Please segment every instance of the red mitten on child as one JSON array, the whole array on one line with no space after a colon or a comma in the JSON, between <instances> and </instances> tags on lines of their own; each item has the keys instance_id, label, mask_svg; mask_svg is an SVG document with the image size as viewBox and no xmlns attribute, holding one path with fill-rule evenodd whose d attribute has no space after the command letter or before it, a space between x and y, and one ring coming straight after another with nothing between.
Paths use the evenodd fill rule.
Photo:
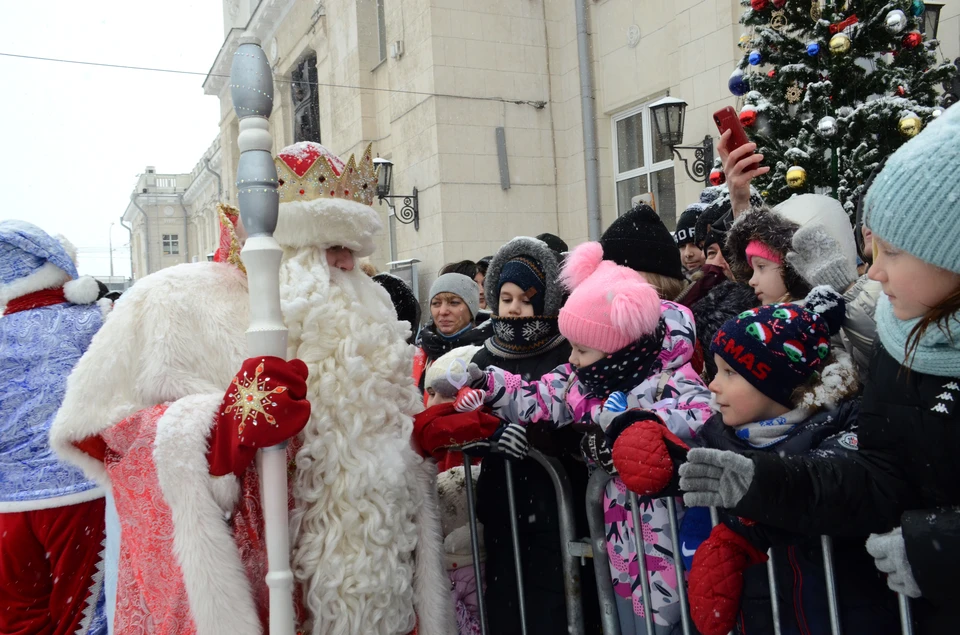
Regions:
<instances>
[{"instance_id":1,"label":"red mitten on child","mask_svg":"<svg viewBox=\"0 0 960 635\"><path fill-rule=\"evenodd\" d=\"M732 630L739 610L743 585L743 573L748 567L766 562L768 556L756 548L745 538L721 523L712 530L710 537L699 546L695 554L689 577L689 593L691 616L698 630L704 635L725 635Z\"/></svg>"},{"instance_id":2,"label":"red mitten on child","mask_svg":"<svg viewBox=\"0 0 960 635\"><path fill-rule=\"evenodd\" d=\"M669 430L657 414L651 411L635 409L627 411L617 416L607 429L607 437L612 440L612 453L613 463L621 479L630 491L643 496L660 494L676 479L676 469L685 459L688 446Z\"/></svg>"},{"instance_id":3,"label":"red mitten on child","mask_svg":"<svg viewBox=\"0 0 960 635\"><path fill-rule=\"evenodd\" d=\"M233 380L224 397L212 431L207 456L212 476L220 476L232 473L239 477L252 462L258 449L276 445L296 436L304 428L310 417L311 405L306 398L308 370L303 361L296 359L288 361L275 357L247 358Z\"/></svg>"}]
</instances>

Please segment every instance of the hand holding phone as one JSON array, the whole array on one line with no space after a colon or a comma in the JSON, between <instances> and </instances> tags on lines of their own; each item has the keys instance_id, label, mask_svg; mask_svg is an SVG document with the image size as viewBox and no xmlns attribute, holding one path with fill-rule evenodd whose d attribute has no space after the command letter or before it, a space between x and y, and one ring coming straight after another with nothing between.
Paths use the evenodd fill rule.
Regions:
<instances>
[{"instance_id":1,"label":"hand holding phone","mask_svg":"<svg viewBox=\"0 0 960 635\"><path fill-rule=\"evenodd\" d=\"M727 153L731 153L738 148L750 142L740 122L739 117L736 112L731 106L728 106L714 113L713 117L716 124L721 135L729 129L731 134L725 148Z\"/></svg>"},{"instance_id":2,"label":"hand holding phone","mask_svg":"<svg viewBox=\"0 0 960 635\"><path fill-rule=\"evenodd\" d=\"M770 168L760 165L764 155L755 153L756 147L748 138L734 109L729 106L714 113L714 120L722 136L727 135L718 148L733 206L733 213L735 217L750 207L750 185L752 180L769 172Z\"/></svg>"}]
</instances>

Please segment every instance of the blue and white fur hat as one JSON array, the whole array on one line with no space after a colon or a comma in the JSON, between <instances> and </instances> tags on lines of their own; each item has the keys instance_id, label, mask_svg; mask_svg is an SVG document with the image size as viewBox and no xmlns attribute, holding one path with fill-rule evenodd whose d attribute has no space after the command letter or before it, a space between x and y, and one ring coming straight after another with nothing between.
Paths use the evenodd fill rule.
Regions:
<instances>
[{"instance_id":1,"label":"blue and white fur hat","mask_svg":"<svg viewBox=\"0 0 960 635\"><path fill-rule=\"evenodd\" d=\"M38 291L63 287L66 299L73 304L90 304L98 301L99 287L95 279L88 276L80 277L75 264L76 248L63 237L53 237L31 223L17 220L0 220L0 306L7 304L10 300Z\"/></svg>"}]
</instances>

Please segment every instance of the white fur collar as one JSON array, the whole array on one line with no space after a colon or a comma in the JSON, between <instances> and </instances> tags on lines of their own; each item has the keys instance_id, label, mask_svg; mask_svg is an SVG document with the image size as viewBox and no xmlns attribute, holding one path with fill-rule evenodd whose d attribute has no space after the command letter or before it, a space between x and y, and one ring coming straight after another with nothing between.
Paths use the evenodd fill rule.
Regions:
<instances>
[{"instance_id":1,"label":"white fur collar","mask_svg":"<svg viewBox=\"0 0 960 635\"><path fill-rule=\"evenodd\" d=\"M71 276L51 262L47 262L32 274L5 285L0 285L0 304L6 305L10 300L35 292L48 289L56 289L71 280Z\"/></svg>"}]
</instances>

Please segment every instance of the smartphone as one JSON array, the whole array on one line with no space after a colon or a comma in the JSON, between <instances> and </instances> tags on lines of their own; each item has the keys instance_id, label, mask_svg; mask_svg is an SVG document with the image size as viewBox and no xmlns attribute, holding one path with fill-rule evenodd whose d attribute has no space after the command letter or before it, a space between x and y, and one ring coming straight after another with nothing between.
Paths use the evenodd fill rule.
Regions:
<instances>
[{"instance_id":1,"label":"smartphone","mask_svg":"<svg viewBox=\"0 0 960 635\"><path fill-rule=\"evenodd\" d=\"M732 151L750 142L740 122L738 114L730 105L714 113L713 118L721 134L730 129L732 132L728 146L728 151Z\"/></svg>"}]
</instances>

